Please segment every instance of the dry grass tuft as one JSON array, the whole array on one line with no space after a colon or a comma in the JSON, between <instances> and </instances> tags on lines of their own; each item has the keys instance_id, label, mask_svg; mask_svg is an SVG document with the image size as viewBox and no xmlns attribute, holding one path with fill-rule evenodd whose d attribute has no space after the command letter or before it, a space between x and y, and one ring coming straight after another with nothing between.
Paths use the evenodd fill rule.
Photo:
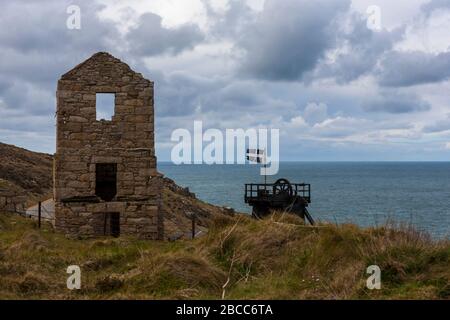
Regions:
<instances>
[{"instance_id":1,"label":"dry grass tuft","mask_svg":"<svg viewBox=\"0 0 450 320\"><path fill-rule=\"evenodd\" d=\"M9 255L15 255L19 254L23 252L30 251L45 253L48 249L50 245L48 241L44 239L38 231L34 230L24 234L23 237L17 240L11 245L9 247L5 252Z\"/></svg>"}]
</instances>

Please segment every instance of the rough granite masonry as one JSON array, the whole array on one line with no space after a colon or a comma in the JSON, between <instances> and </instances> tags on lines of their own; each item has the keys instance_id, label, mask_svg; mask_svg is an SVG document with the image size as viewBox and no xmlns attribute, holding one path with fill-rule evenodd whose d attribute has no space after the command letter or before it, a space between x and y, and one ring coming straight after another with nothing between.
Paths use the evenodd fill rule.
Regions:
<instances>
[{"instance_id":1,"label":"rough granite masonry","mask_svg":"<svg viewBox=\"0 0 450 320\"><path fill-rule=\"evenodd\" d=\"M157 171L154 144L154 130L153 83L134 71L125 63L105 52L99 52L62 76L58 82L57 93L57 137L54 170L55 223L56 229L70 237L85 237L131 235L147 239L164 239L163 216L161 208L161 195L162 177ZM96 93L109 93L115 96L114 114L110 121L96 120Z\"/></svg>"}]
</instances>

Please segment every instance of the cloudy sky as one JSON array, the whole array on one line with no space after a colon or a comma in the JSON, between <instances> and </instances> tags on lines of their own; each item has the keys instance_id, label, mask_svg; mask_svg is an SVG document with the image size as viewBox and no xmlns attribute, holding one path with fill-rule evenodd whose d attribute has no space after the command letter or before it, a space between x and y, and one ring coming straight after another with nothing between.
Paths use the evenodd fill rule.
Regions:
<instances>
[{"instance_id":1,"label":"cloudy sky","mask_svg":"<svg viewBox=\"0 0 450 320\"><path fill-rule=\"evenodd\" d=\"M56 82L61 75L96 52L107 51L126 62L134 69L155 82L156 135L157 153L160 160L168 160L171 148L170 135L175 128L193 129L193 120L203 120L206 128L279 128L281 137L281 160L449 160L450 153L450 0L249 0L245 1L225 0L109 0L83 1L40 0L12 1L0 0L0 141L39 151L53 153L55 144L55 100ZM81 10L81 29L67 29L68 5L78 5ZM379 8L379 25L373 5Z\"/></svg>"}]
</instances>

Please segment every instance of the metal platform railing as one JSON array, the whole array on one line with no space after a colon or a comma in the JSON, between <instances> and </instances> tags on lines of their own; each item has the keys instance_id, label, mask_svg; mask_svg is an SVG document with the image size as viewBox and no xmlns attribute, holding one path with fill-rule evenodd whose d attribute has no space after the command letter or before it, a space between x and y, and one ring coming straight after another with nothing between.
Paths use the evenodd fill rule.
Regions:
<instances>
[{"instance_id":1,"label":"metal platform railing","mask_svg":"<svg viewBox=\"0 0 450 320\"><path fill-rule=\"evenodd\" d=\"M263 200L271 201L275 195L276 196L275 192L279 192L279 185L275 184L255 184L245 184L245 202L247 203L250 201L265 201ZM310 184L302 183L291 183L289 187L283 191L290 192L291 190L291 196L299 196L305 199L309 204L311 201L311 188Z\"/></svg>"}]
</instances>

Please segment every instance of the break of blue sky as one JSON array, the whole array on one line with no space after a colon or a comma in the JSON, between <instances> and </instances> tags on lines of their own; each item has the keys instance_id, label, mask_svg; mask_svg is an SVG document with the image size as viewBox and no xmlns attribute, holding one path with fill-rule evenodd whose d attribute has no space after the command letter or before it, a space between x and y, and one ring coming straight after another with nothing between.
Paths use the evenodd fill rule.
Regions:
<instances>
[{"instance_id":1,"label":"break of blue sky","mask_svg":"<svg viewBox=\"0 0 450 320\"><path fill-rule=\"evenodd\" d=\"M355 0L250 0L246 1L224 0L147 0L102 0L92 1L30 0L26 1L1 1L0 17L0 141L53 154L55 146L55 98L56 84L59 76L97 51L108 51L155 82L156 138L157 154L160 160L168 160L171 148L170 135L175 128L192 129L194 120L204 120L204 128L239 128L264 127L281 129L281 160L448 160L450 156L450 0L401 0L397 1ZM66 27L67 7L73 3L81 8L81 30L71 30ZM367 7L376 5L380 10L380 28L376 30L367 27Z\"/></svg>"}]
</instances>

